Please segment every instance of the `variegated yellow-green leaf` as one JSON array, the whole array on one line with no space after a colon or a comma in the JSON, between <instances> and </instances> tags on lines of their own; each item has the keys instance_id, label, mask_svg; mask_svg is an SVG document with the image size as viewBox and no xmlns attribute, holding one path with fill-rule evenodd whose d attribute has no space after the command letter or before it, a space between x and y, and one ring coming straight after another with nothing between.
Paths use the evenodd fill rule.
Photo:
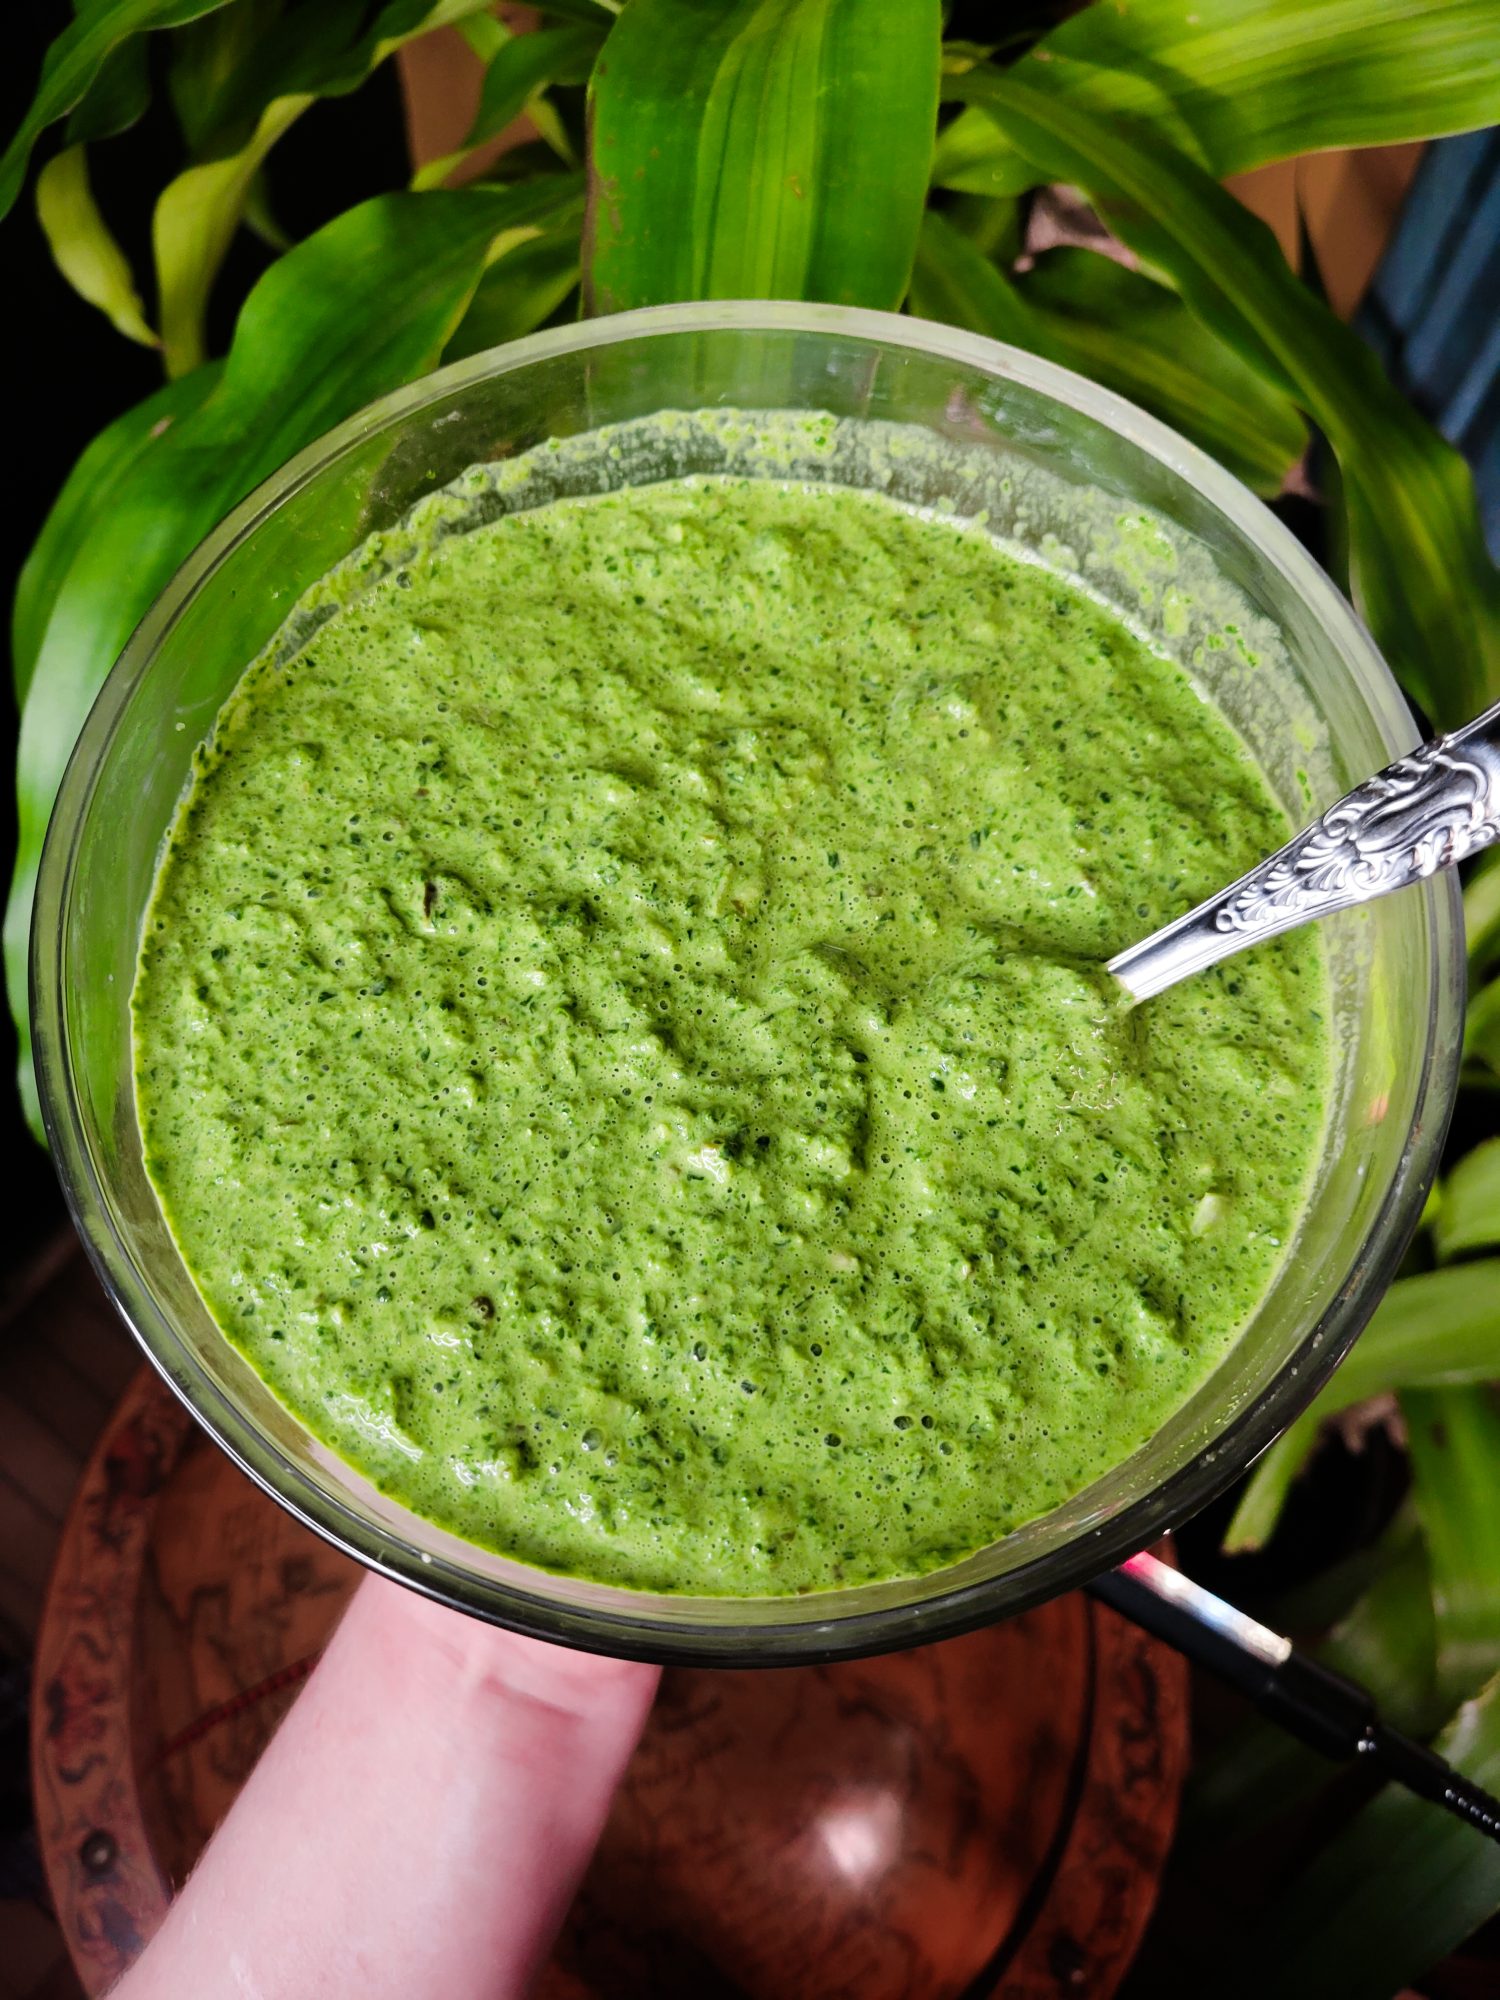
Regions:
<instances>
[{"instance_id":1,"label":"variegated yellow-green leaf","mask_svg":"<svg viewBox=\"0 0 1500 2000\"><path fill-rule=\"evenodd\" d=\"M455 360L528 334L547 321L577 287L580 274L580 233L583 210L581 175L557 179L558 204L551 218L544 218L488 265L460 324L444 350L444 361Z\"/></svg>"},{"instance_id":2,"label":"variegated yellow-green leaf","mask_svg":"<svg viewBox=\"0 0 1500 2000\"><path fill-rule=\"evenodd\" d=\"M1194 314L1271 383L1291 395L1325 433L1340 462L1346 495L1352 580L1356 601L1409 690L1438 721L1450 725L1465 720L1500 696L1500 576L1486 549L1471 473L1463 460L1388 383L1369 348L1290 272L1271 233L1186 156L1170 153L1145 136L993 70L977 70L958 80L1049 177L1081 186L1107 213L1116 230L1172 282Z\"/></svg>"},{"instance_id":3,"label":"variegated yellow-green leaf","mask_svg":"<svg viewBox=\"0 0 1500 2000\"><path fill-rule=\"evenodd\" d=\"M277 47L274 22L268 25L269 49L258 62L229 63L218 97L216 116L235 136L234 149L220 154L207 140L212 155L178 174L158 198L152 226L164 360L170 379L189 372L204 360L204 323L211 289L268 153L289 127L322 97L346 94L409 39L477 10L484 0L388 0L371 23L360 6L347 11L355 36L333 34L329 20L322 21L322 36ZM203 132L212 132L213 120L200 111ZM253 114L253 128L243 134L243 119ZM279 87L267 97L273 78Z\"/></svg>"},{"instance_id":4,"label":"variegated yellow-green leaf","mask_svg":"<svg viewBox=\"0 0 1500 2000\"><path fill-rule=\"evenodd\" d=\"M175 379L200 366L204 359L204 322L210 290L241 219L253 185L272 146L315 100L310 94L276 98L266 108L249 143L236 154L188 168L169 184L158 199L152 222L165 365L169 379Z\"/></svg>"},{"instance_id":5,"label":"variegated yellow-green leaf","mask_svg":"<svg viewBox=\"0 0 1500 2000\"><path fill-rule=\"evenodd\" d=\"M1313 151L1430 137L1500 123L1500 76L1493 0L1194 0L1130 0L1128 5L1103 0L1074 13L1014 67L1017 80L1100 119L1124 116L1191 155L1220 178L1266 162ZM1036 166L980 109L968 109L943 133L933 173L938 185L979 192L1018 192L1038 181Z\"/></svg>"},{"instance_id":6,"label":"variegated yellow-green leaf","mask_svg":"<svg viewBox=\"0 0 1500 2000\"><path fill-rule=\"evenodd\" d=\"M5 968L22 1051L21 1086L34 1128L39 1130L26 1017L27 925L37 862L56 787L91 700L139 618L190 551L234 503L299 449L368 401L432 367L462 317L497 237L534 221L540 205L536 189L521 188L380 197L347 212L275 263L245 301L223 372L204 397L188 406L197 375L172 388L174 418L159 436L138 412L114 450L92 460L114 474L107 508L91 511L75 473L58 504L65 528L45 527L25 601L24 626L32 663L18 754L19 837L17 866L5 923Z\"/></svg>"},{"instance_id":7,"label":"variegated yellow-green leaf","mask_svg":"<svg viewBox=\"0 0 1500 2000\"><path fill-rule=\"evenodd\" d=\"M58 268L81 297L105 313L118 332L143 345L155 347L158 339L147 321L129 264L98 208L90 184L86 147L76 144L49 160L38 178L36 192L38 217Z\"/></svg>"},{"instance_id":8,"label":"variegated yellow-green leaf","mask_svg":"<svg viewBox=\"0 0 1500 2000\"><path fill-rule=\"evenodd\" d=\"M604 312L674 300L783 297L894 308L906 293L925 196L937 105L941 21L936 0L629 0L595 65L591 87L591 193L583 278L589 309Z\"/></svg>"}]
</instances>

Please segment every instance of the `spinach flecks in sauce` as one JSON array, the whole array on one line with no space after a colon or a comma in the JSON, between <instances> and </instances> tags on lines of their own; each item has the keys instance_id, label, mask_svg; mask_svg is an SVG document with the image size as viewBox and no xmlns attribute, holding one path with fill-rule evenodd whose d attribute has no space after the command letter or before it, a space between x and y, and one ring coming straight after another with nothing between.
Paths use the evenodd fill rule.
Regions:
<instances>
[{"instance_id":1,"label":"spinach flecks in sauce","mask_svg":"<svg viewBox=\"0 0 1500 2000\"><path fill-rule=\"evenodd\" d=\"M1215 1367L1263 1292L1293 1229L1326 1109L1325 970L1316 936L1301 932L1128 1013L1094 967L1282 841L1288 831L1256 768L1183 674L1057 573L1010 558L987 537L851 490L712 480L551 504L444 541L326 623L288 664L256 666L227 705L170 843L144 939L134 1000L138 1095L150 1172L205 1300L229 1337L313 1431L418 1512L531 1563L646 1589L774 1594L934 1569L1058 1503L1140 1445Z\"/></svg>"}]
</instances>

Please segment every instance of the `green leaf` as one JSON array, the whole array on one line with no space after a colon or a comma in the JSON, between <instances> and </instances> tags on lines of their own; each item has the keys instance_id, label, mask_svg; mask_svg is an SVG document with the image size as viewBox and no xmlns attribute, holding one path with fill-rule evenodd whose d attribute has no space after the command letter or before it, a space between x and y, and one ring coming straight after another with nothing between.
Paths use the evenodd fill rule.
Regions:
<instances>
[{"instance_id":1,"label":"green leaf","mask_svg":"<svg viewBox=\"0 0 1500 2000\"><path fill-rule=\"evenodd\" d=\"M1411 1733L1426 1735L1452 1708L1438 1706L1435 1683L1436 1630L1426 1549L1413 1514L1401 1514L1381 1543L1379 1566L1369 1586L1314 1651L1319 1660L1367 1689L1385 1720ZM1329 1761L1278 1727L1256 1717L1195 1766L1184 1795L1181 1835L1190 1842L1235 1840L1290 1812L1329 1779Z\"/></svg>"},{"instance_id":2,"label":"green leaf","mask_svg":"<svg viewBox=\"0 0 1500 2000\"><path fill-rule=\"evenodd\" d=\"M591 85L591 198L584 266L585 299L591 312L688 299L797 298L889 308L900 304L909 280L928 179L937 102L940 22L937 0L630 0L598 58Z\"/></svg>"},{"instance_id":3,"label":"green leaf","mask_svg":"<svg viewBox=\"0 0 1500 2000\"><path fill-rule=\"evenodd\" d=\"M150 102L150 82L146 41L138 35L120 43L102 63L90 87L68 118L65 135L68 146L97 143L126 131L142 117Z\"/></svg>"},{"instance_id":4,"label":"green leaf","mask_svg":"<svg viewBox=\"0 0 1500 2000\"><path fill-rule=\"evenodd\" d=\"M592 23L603 20L607 28L621 10L622 0L538 0L538 12L547 17L579 22Z\"/></svg>"},{"instance_id":5,"label":"green leaf","mask_svg":"<svg viewBox=\"0 0 1500 2000\"><path fill-rule=\"evenodd\" d=\"M1051 95L1098 121L1124 117L1151 131L1152 139L1188 151L1218 179L1273 160L1325 149L1383 144L1484 127L1500 120L1500 65L1496 64L1494 0L1195 0L1131 0L1131 4L1086 6L1053 31L1014 67L1014 75L1026 88ZM948 128L950 159L939 184L989 192L1021 192L1038 178L1026 175L1026 147L993 130L986 143L983 115L968 112Z\"/></svg>"},{"instance_id":6,"label":"green leaf","mask_svg":"<svg viewBox=\"0 0 1500 2000\"><path fill-rule=\"evenodd\" d=\"M1433 1222L1433 1240L1436 1253L1442 1261L1479 1249L1500 1246L1500 1137L1487 1140L1462 1157L1442 1184L1439 1203Z\"/></svg>"},{"instance_id":7,"label":"green leaf","mask_svg":"<svg viewBox=\"0 0 1500 2000\"><path fill-rule=\"evenodd\" d=\"M1493 1074L1500 1075L1500 979L1494 979L1472 994L1466 1014L1464 1052L1467 1059L1481 1064Z\"/></svg>"},{"instance_id":8,"label":"green leaf","mask_svg":"<svg viewBox=\"0 0 1500 2000\"><path fill-rule=\"evenodd\" d=\"M1488 557L1469 467L1386 381L1371 351L1290 272L1270 231L1186 157L998 72L976 70L957 81L1049 176L1084 188L1124 239L1167 275L1195 316L1301 407L1324 432L1338 457L1345 482L1355 599L1409 690L1440 723L1464 721L1500 695L1500 574Z\"/></svg>"},{"instance_id":9,"label":"green leaf","mask_svg":"<svg viewBox=\"0 0 1500 2000\"><path fill-rule=\"evenodd\" d=\"M164 360L169 379L176 379L199 367L205 358L204 322L210 293L264 162L273 145L317 99L305 94L277 98L267 107L248 144L237 154L185 169L162 191L153 214L152 234L158 284Z\"/></svg>"},{"instance_id":10,"label":"green leaf","mask_svg":"<svg viewBox=\"0 0 1500 2000\"><path fill-rule=\"evenodd\" d=\"M924 216L910 298L912 312L1012 342L1087 375L1169 421L1258 491L1275 494L1306 446L1306 429L1293 404L1188 312L1177 296L1146 277L1092 251L1068 249L1045 253L1025 276L1010 281L939 213Z\"/></svg>"},{"instance_id":11,"label":"green leaf","mask_svg":"<svg viewBox=\"0 0 1500 2000\"><path fill-rule=\"evenodd\" d=\"M460 162L478 146L497 136L526 109L537 93L554 83L585 83L604 37L607 19L600 14L597 25L577 24L514 36L501 46L487 67L476 118L462 145L454 152L426 164L413 179L413 187L439 186Z\"/></svg>"},{"instance_id":12,"label":"green leaf","mask_svg":"<svg viewBox=\"0 0 1500 2000\"><path fill-rule=\"evenodd\" d=\"M1285 1895L1258 1910L1249 1950L1224 1961L1231 1992L1288 2000L1389 2000L1467 1938L1500 1907L1500 1846L1435 1806L1391 1784L1301 1870ZM1491 1793L1500 1788L1500 1684L1499 1678L1461 1710L1435 1746L1450 1762Z\"/></svg>"},{"instance_id":13,"label":"green leaf","mask_svg":"<svg viewBox=\"0 0 1500 2000\"><path fill-rule=\"evenodd\" d=\"M1039 170L1013 148L989 116L978 105L964 108L939 133L930 170L933 186L958 192L992 196L1018 196L1038 184Z\"/></svg>"},{"instance_id":14,"label":"green leaf","mask_svg":"<svg viewBox=\"0 0 1500 2000\"><path fill-rule=\"evenodd\" d=\"M1386 1294L1360 1339L1322 1392L1259 1461L1229 1528L1225 1545L1230 1550L1254 1549L1268 1539L1290 1484L1315 1443L1322 1420L1353 1404L1389 1391L1483 1383L1500 1376L1500 1259L1482 1259L1398 1280Z\"/></svg>"},{"instance_id":15,"label":"green leaf","mask_svg":"<svg viewBox=\"0 0 1500 2000\"><path fill-rule=\"evenodd\" d=\"M17 133L0 158L0 218L7 214L20 191L33 147L42 131L74 110L94 88L106 64L129 39L144 32L179 25L226 5L229 0L100 0L98 4L76 17L51 44L45 57L36 95ZM99 131L84 136L104 136Z\"/></svg>"},{"instance_id":16,"label":"green leaf","mask_svg":"<svg viewBox=\"0 0 1500 2000\"><path fill-rule=\"evenodd\" d=\"M1018 284L1030 304L1047 312L1070 365L1144 406L1196 442L1258 492L1275 495L1306 449L1307 429L1293 402L1190 314L1174 293L1107 257L1085 249L1064 248L1041 254Z\"/></svg>"},{"instance_id":17,"label":"green leaf","mask_svg":"<svg viewBox=\"0 0 1500 2000\"><path fill-rule=\"evenodd\" d=\"M406 41L477 10L483 0L389 0L370 23L361 0L346 0L332 8L323 0L281 23L263 19L264 34L242 62L226 64L217 40L210 46L223 74L216 102L205 74L196 79L214 108L196 113L198 142L218 151L227 130L236 134L236 148L187 168L168 185L158 199L152 225L164 359L170 379L192 371L205 359L204 323L211 289L270 150L297 119L319 99L349 93ZM194 94L179 86L184 103Z\"/></svg>"},{"instance_id":18,"label":"green leaf","mask_svg":"<svg viewBox=\"0 0 1500 2000\"><path fill-rule=\"evenodd\" d=\"M1476 975L1487 969L1500 955L1500 850L1492 850L1478 859L1464 893L1464 916L1471 973Z\"/></svg>"},{"instance_id":19,"label":"green leaf","mask_svg":"<svg viewBox=\"0 0 1500 2000\"><path fill-rule=\"evenodd\" d=\"M90 443L73 468L23 566L16 589L12 618L12 654L16 702L24 705L45 634L70 568L106 525L129 486L139 459L158 447L170 426L204 399L219 378L219 365L213 365L179 382L167 385L120 417Z\"/></svg>"},{"instance_id":20,"label":"green leaf","mask_svg":"<svg viewBox=\"0 0 1500 2000\"><path fill-rule=\"evenodd\" d=\"M6 971L22 1050L22 1090L35 1128L38 1119L26 1021L27 924L40 848L56 787L87 708L136 623L191 550L234 504L296 451L369 401L430 369L458 325L497 237L531 222L540 204L536 189L477 188L460 193L382 196L338 217L271 267L246 300L221 377L207 394L131 460L123 444L114 461L117 477L109 505L80 532L79 466L59 502L76 531L66 535L49 520L38 549L48 551L26 594L25 626L36 651L19 735L19 856L5 924ZM135 437L150 431L137 411Z\"/></svg>"},{"instance_id":21,"label":"green leaf","mask_svg":"<svg viewBox=\"0 0 1500 2000\"><path fill-rule=\"evenodd\" d=\"M75 144L50 159L37 179L36 198L38 217L59 270L82 298L104 312L116 329L130 339L151 348L160 344L148 322L128 262L97 207L90 183L86 147Z\"/></svg>"},{"instance_id":22,"label":"green leaf","mask_svg":"<svg viewBox=\"0 0 1500 2000\"><path fill-rule=\"evenodd\" d=\"M1488 1386L1404 1392L1400 1400L1407 1423L1415 1506L1425 1532L1432 1575L1432 1594L1437 1626L1437 1690L1446 1714L1500 1672L1500 1411Z\"/></svg>"},{"instance_id":23,"label":"green leaf","mask_svg":"<svg viewBox=\"0 0 1500 2000\"><path fill-rule=\"evenodd\" d=\"M580 273L580 233L584 205L581 177L569 177L554 220L505 248L487 267L464 317L444 351L444 361L459 359L526 335L549 320L578 285Z\"/></svg>"}]
</instances>

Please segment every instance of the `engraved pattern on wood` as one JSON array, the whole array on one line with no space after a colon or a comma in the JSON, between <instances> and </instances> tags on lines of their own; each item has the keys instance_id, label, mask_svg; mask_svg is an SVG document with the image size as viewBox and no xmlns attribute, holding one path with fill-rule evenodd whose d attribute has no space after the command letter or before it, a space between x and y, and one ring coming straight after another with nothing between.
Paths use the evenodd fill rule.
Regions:
<instances>
[{"instance_id":1,"label":"engraved pattern on wood","mask_svg":"<svg viewBox=\"0 0 1500 2000\"><path fill-rule=\"evenodd\" d=\"M1010 2000L1108 1999L1123 1975L1150 1914L1186 1759L1186 1671L1176 1657L1076 1594L957 1641L873 1660L794 1671L671 1672L538 2000L770 2000L1001 1995ZM34 1763L39 1828L60 1923L88 1993L103 1993L137 1953L275 1727L358 1577L355 1568L264 1498L192 1425L152 1374L140 1375L92 1460L66 1530L39 1648Z\"/></svg>"}]
</instances>

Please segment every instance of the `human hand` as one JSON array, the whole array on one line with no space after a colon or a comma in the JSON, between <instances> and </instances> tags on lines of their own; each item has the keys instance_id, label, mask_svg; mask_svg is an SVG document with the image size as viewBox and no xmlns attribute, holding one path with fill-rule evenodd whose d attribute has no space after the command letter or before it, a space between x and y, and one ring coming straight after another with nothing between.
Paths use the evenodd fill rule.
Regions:
<instances>
[{"instance_id":1,"label":"human hand","mask_svg":"<svg viewBox=\"0 0 1500 2000\"><path fill-rule=\"evenodd\" d=\"M374 1576L363 1581L323 1659L147 1951L116 1991L116 2000L338 2000L508 2000L525 1992L545 1959L602 1827L654 1695L658 1669L542 1645L466 1618Z\"/></svg>"}]
</instances>

